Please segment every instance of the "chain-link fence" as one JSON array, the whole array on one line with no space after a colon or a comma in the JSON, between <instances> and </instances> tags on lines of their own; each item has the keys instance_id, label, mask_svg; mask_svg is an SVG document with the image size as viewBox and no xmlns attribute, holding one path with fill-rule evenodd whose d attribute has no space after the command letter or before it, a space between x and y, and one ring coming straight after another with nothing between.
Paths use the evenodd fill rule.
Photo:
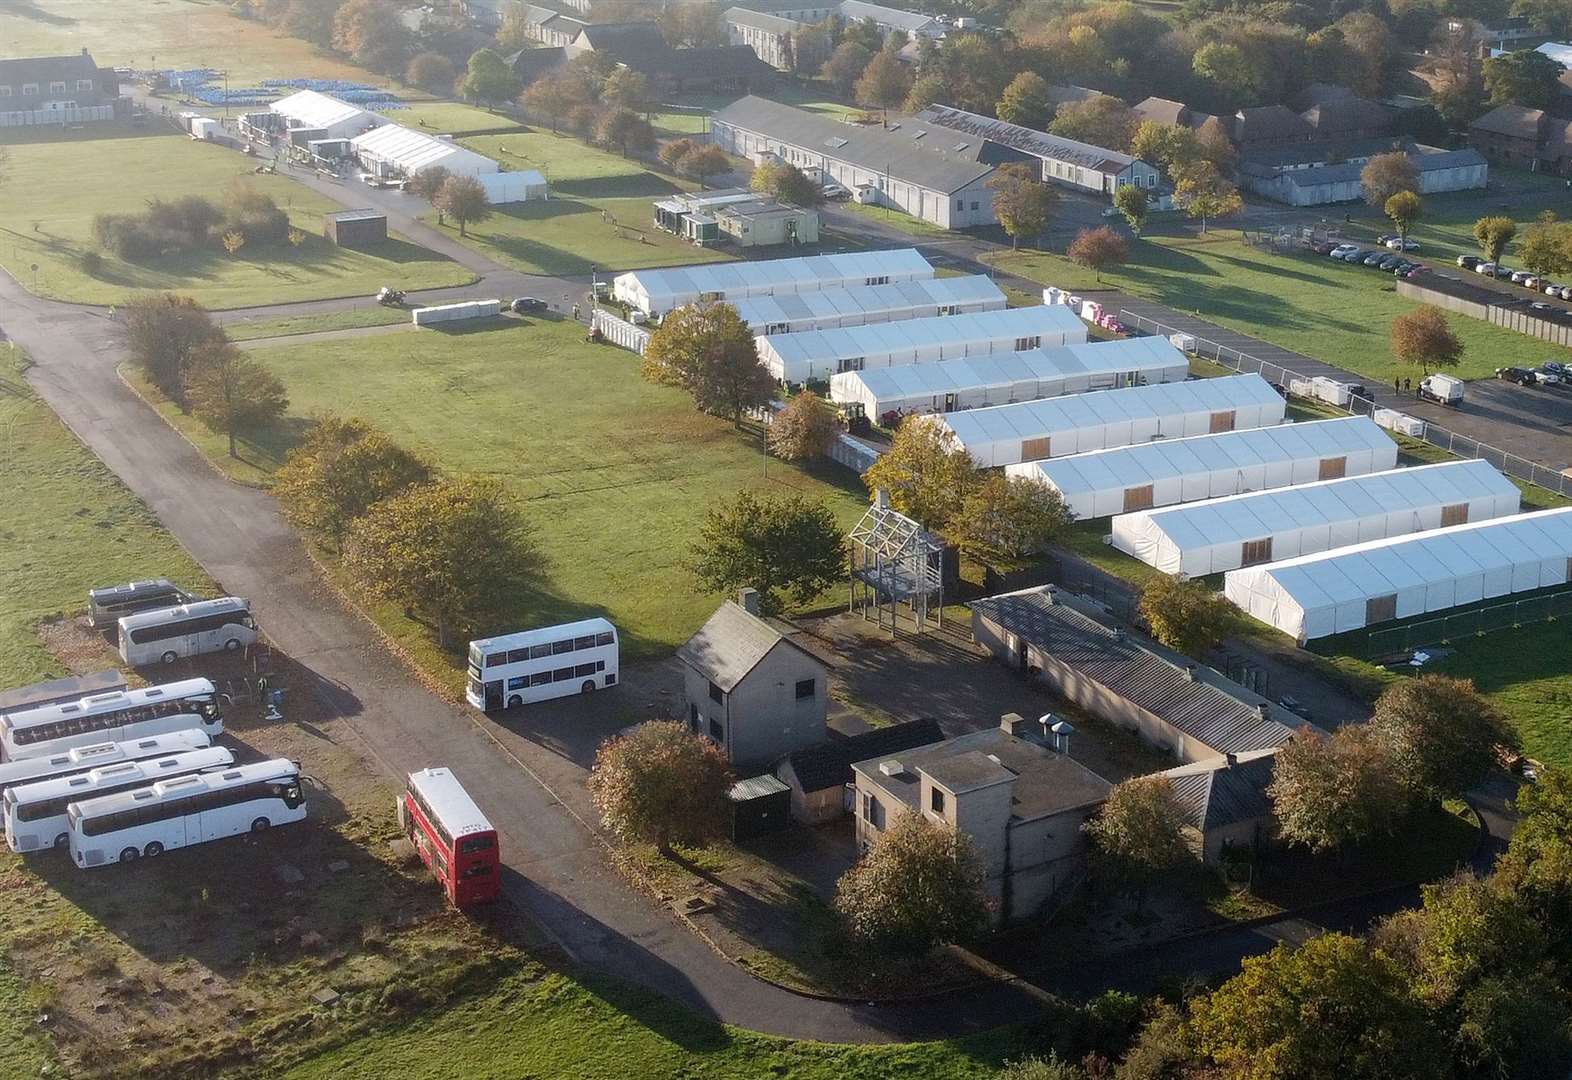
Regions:
<instances>
[{"instance_id":1,"label":"chain-link fence","mask_svg":"<svg viewBox=\"0 0 1572 1080\"><path fill-rule=\"evenodd\" d=\"M1390 628L1369 631L1365 636L1364 654L1373 657L1403 654L1425 646L1443 645L1474 636L1572 616L1572 590L1469 610L1435 619L1421 620Z\"/></svg>"}]
</instances>

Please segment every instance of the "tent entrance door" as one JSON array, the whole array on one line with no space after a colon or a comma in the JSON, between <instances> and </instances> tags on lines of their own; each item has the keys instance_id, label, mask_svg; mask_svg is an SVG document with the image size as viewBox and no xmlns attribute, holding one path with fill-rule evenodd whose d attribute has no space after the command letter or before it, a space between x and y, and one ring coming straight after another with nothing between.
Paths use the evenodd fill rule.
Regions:
<instances>
[{"instance_id":1,"label":"tent entrance door","mask_svg":"<svg viewBox=\"0 0 1572 1080\"><path fill-rule=\"evenodd\" d=\"M954 411L956 407L956 398L954 393L946 393L944 397L944 402L943 411L946 413Z\"/></svg>"}]
</instances>

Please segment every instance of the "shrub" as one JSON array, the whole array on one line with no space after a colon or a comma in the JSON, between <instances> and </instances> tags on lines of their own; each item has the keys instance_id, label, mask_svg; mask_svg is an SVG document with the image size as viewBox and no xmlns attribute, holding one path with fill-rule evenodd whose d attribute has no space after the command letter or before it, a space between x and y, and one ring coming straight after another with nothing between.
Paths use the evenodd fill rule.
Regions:
<instances>
[{"instance_id":1,"label":"shrub","mask_svg":"<svg viewBox=\"0 0 1572 1080\"><path fill-rule=\"evenodd\" d=\"M101 254L96 251L90 250L83 253L80 257L79 262L81 270L90 276L97 276L102 268L103 260Z\"/></svg>"}]
</instances>

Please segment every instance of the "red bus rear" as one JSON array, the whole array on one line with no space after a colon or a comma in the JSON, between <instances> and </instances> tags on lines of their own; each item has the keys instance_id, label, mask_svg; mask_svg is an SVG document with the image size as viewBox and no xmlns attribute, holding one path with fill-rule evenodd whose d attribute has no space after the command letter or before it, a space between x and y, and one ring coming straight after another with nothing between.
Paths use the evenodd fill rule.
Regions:
<instances>
[{"instance_id":1,"label":"red bus rear","mask_svg":"<svg viewBox=\"0 0 1572 1080\"><path fill-rule=\"evenodd\" d=\"M430 768L409 774L409 784L400 800L401 822L426 865L441 884L450 902L460 909L494 901L500 893L500 854L496 831L448 768Z\"/></svg>"}]
</instances>

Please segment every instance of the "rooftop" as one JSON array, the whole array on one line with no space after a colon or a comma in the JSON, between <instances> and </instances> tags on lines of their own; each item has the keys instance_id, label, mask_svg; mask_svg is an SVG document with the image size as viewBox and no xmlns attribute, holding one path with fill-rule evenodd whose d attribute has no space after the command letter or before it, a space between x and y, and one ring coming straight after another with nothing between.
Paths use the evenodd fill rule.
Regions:
<instances>
[{"instance_id":1,"label":"rooftop","mask_svg":"<svg viewBox=\"0 0 1572 1080\"><path fill-rule=\"evenodd\" d=\"M1537 141L1546 113L1542 110L1507 104L1496 107L1477 118L1468 125L1471 130Z\"/></svg>"},{"instance_id":2,"label":"rooftop","mask_svg":"<svg viewBox=\"0 0 1572 1080\"><path fill-rule=\"evenodd\" d=\"M676 653L681 661L724 691L730 693L776 646L783 644L802 652L822 664L821 660L792 640L790 636L770 621L749 612L735 602L728 600L723 603L710 618Z\"/></svg>"},{"instance_id":3,"label":"rooftop","mask_svg":"<svg viewBox=\"0 0 1572 1080\"><path fill-rule=\"evenodd\" d=\"M799 783L805 792L813 792L841 786L853 780L852 763L872 758L886 758L894 754L941 741L944 737L938 721L931 719L921 719L869 730L854 736L837 738L790 754L788 760Z\"/></svg>"},{"instance_id":4,"label":"rooftop","mask_svg":"<svg viewBox=\"0 0 1572 1080\"><path fill-rule=\"evenodd\" d=\"M1176 767L1161 774L1169 779L1176 797L1185 811L1191 825L1203 833L1213 829L1266 816L1272 812L1272 804L1267 792L1275 771L1276 749L1266 749L1235 755L1231 762L1226 756Z\"/></svg>"},{"instance_id":5,"label":"rooftop","mask_svg":"<svg viewBox=\"0 0 1572 1080\"><path fill-rule=\"evenodd\" d=\"M1136 159L1125 153L1065 138L948 106L934 105L918 114L918 118L942 127L967 134L1036 157L1063 161L1105 173L1117 173L1129 167Z\"/></svg>"},{"instance_id":6,"label":"rooftop","mask_svg":"<svg viewBox=\"0 0 1572 1080\"><path fill-rule=\"evenodd\" d=\"M358 208L334 212L329 212L325 216L332 220L340 222L383 219L387 216L384 211L372 208Z\"/></svg>"}]
</instances>

